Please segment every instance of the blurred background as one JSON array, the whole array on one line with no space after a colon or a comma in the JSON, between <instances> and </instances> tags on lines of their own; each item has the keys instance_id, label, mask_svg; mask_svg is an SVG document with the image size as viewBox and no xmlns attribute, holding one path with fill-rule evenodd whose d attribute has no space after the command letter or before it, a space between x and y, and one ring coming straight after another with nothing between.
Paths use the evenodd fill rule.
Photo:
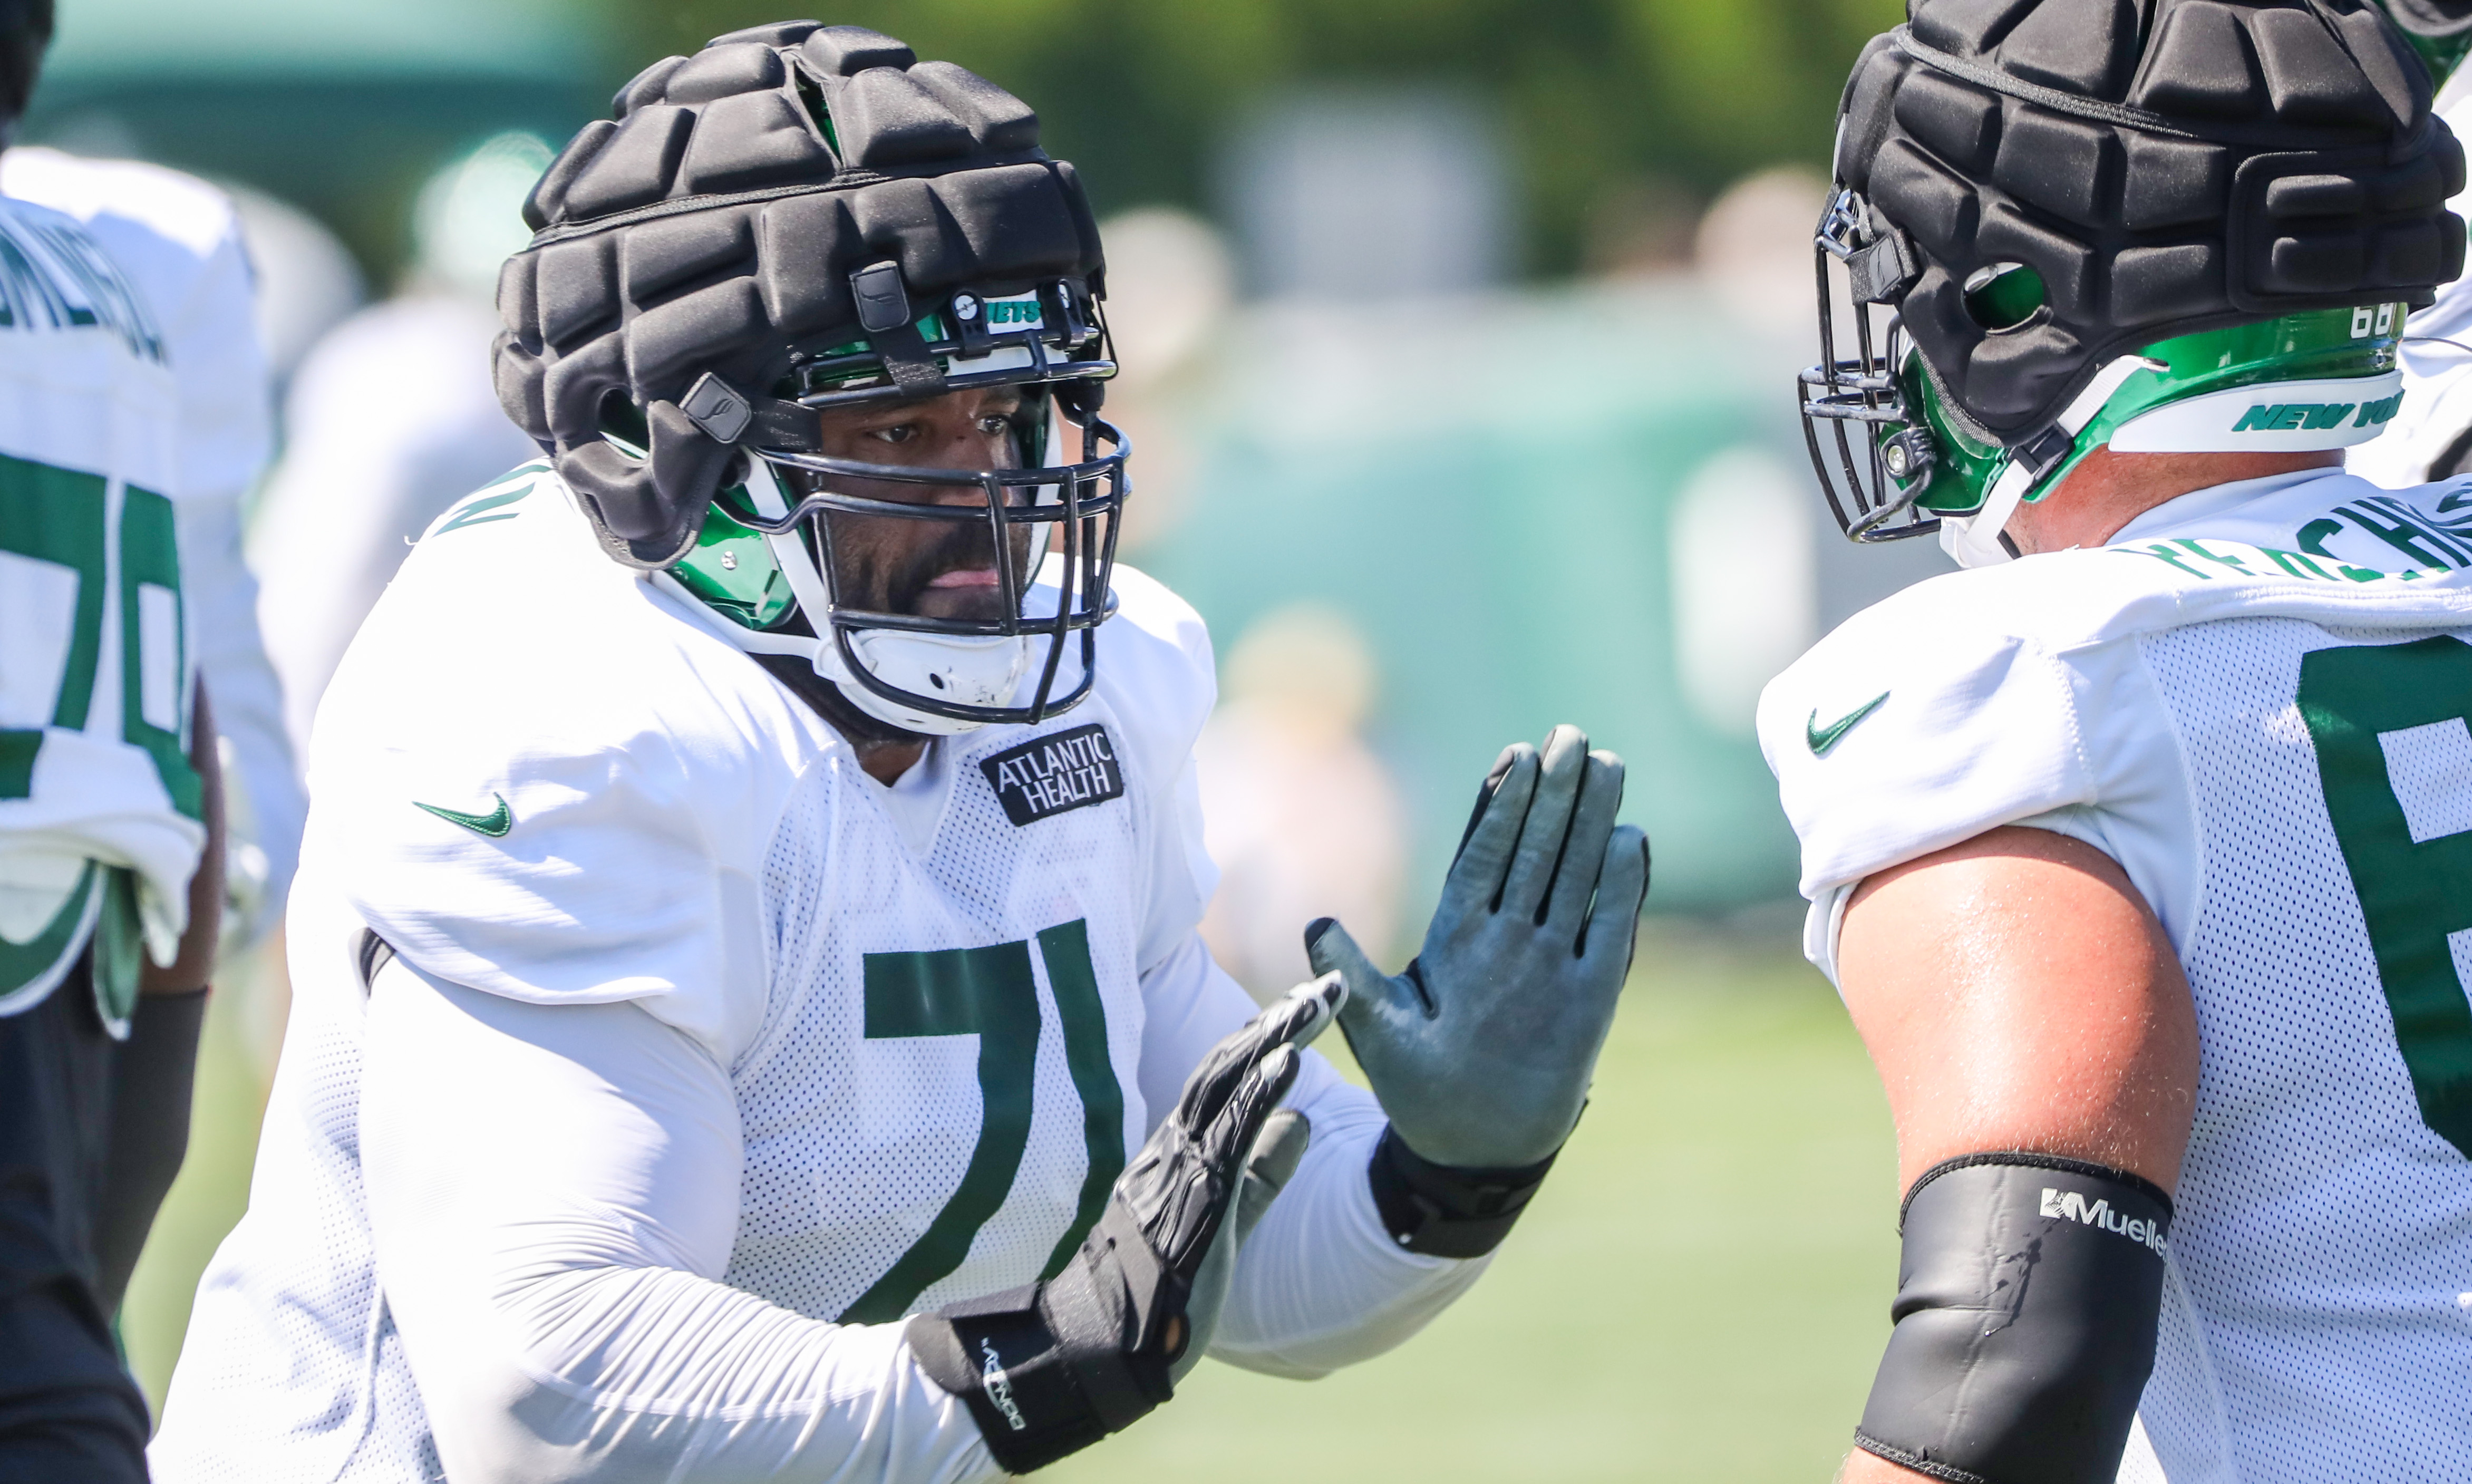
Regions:
<instances>
[{"instance_id":1,"label":"blurred background","mask_svg":"<svg viewBox=\"0 0 2472 1484\"><path fill-rule=\"evenodd\" d=\"M1630 761L1628 812L1655 840L1653 916L1591 1112L1563 1169L1478 1293L1401 1354L1308 1388L1210 1368L1159 1419L1053 1472L1061 1479L1292 1477L1822 1479L1842 1452L1888 1323L1896 1209L1889 1130L1875 1084L1828 988L1799 961L1793 843L1750 731L1760 686L1830 625L1941 565L1936 550L1856 551L1839 539L1812 486L1789 395L1813 341L1810 249L1840 83L1865 39L1902 17L1894 0L856 0L819 18L877 27L1005 84L1040 109L1049 150L1079 164L1107 225L1111 319L1127 369L1108 403L1138 447L1127 558L1192 599L1218 637L1224 705L1201 745L1212 846L1226 874L1206 929L1231 970L1265 994L1303 974L1298 927L1327 911L1405 961L1495 751L1569 719ZM642 64L782 12L742 0L59 0L59 34L20 143L176 165L234 193L255 259L280 411L281 452L256 496L249 549L296 739L359 618L435 514L533 451L497 411L486 366L496 263L526 238L515 208L551 154ZM133 1288L125 1326L131 1360L156 1396L177 1353L197 1272L238 1212L285 1005L277 938L223 975L191 1157Z\"/></svg>"}]
</instances>

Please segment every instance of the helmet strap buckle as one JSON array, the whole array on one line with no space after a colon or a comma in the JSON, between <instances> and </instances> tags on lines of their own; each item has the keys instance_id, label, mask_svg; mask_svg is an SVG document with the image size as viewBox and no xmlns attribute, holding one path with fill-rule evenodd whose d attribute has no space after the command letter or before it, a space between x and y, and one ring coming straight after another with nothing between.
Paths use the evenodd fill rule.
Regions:
<instances>
[{"instance_id":1,"label":"helmet strap buckle","mask_svg":"<svg viewBox=\"0 0 2472 1484\"><path fill-rule=\"evenodd\" d=\"M753 419L753 411L750 399L715 372L707 371L692 385L678 406L695 427L720 443L736 443Z\"/></svg>"},{"instance_id":2,"label":"helmet strap buckle","mask_svg":"<svg viewBox=\"0 0 2472 1484\"><path fill-rule=\"evenodd\" d=\"M1909 286L1920 275L1917 253L1902 229L1891 227L1867 245L1853 251L1845 259L1850 292L1857 303L1889 303L1900 299Z\"/></svg>"}]
</instances>

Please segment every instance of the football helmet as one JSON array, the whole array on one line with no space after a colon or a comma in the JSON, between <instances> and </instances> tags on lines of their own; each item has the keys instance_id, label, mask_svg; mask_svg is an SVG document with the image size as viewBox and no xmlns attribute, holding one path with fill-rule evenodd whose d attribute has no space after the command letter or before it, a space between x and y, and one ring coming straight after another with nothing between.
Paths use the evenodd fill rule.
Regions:
<instances>
[{"instance_id":1,"label":"football helmet","mask_svg":"<svg viewBox=\"0 0 2472 1484\"><path fill-rule=\"evenodd\" d=\"M1799 388L1809 451L1834 514L1850 538L1869 542L1936 533L1962 564L2007 560L2006 522L2019 504L2042 497L2097 445L2216 451L2340 447L2374 435L2393 414L2400 317L2462 270L2466 231L2443 203L2464 184L2463 152L2430 109L2431 83L2390 26L2353 0L2308 0L2274 8L2158 0L2148 29L2107 0L2050 0L2025 7L1918 0L1910 24L1874 40L1855 68L1841 114L1835 191L1815 234L1822 356Z\"/></svg>"},{"instance_id":2,"label":"football helmet","mask_svg":"<svg viewBox=\"0 0 2472 1484\"><path fill-rule=\"evenodd\" d=\"M994 84L872 31L804 21L749 29L646 69L554 161L525 209L535 235L502 275L496 367L501 402L550 453L612 559L646 571L747 651L799 656L862 713L906 731L944 734L1055 716L1087 696L1096 663L1095 632L1113 611L1110 579L1129 446L1098 412L1115 363L1103 314L1104 257L1079 178L1038 148L1036 114ZM1019 389L1009 455L993 469L886 467L825 454L824 415L995 387ZM835 549L860 522L940 522L948 550L995 566L1004 612L986 618L923 617L858 580Z\"/></svg>"}]
</instances>

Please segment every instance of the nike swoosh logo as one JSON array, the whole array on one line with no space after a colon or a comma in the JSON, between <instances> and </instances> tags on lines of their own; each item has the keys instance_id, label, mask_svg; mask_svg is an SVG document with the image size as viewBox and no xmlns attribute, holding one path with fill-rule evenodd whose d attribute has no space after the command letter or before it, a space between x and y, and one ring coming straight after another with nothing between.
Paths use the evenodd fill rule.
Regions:
<instances>
[{"instance_id":1,"label":"nike swoosh logo","mask_svg":"<svg viewBox=\"0 0 2472 1484\"><path fill-rule=\"evenodd\" d=\"M482 835L492 838L503 837L509 833L512 823L511 809L502 795L493 795L497 802L494 810L486 815L467 813L416 801L415 806L448 822L470 829Z\"/></svg>"},{"instance_id":2,"label":"nike swoosh logo","mask_svg":"<svg viewBox=\"0 0 2472 1484\"><path fill-rule=\"evenodd\" d=\"M1845 734L1879 708L1890 697L1890 692L1883 692L1877 697L1842 718L1824 728L1819 725L1817 709L1813 710L1806 726L1806 739L1814 756L1824 755Z\"/></svg>"}]
</instances>

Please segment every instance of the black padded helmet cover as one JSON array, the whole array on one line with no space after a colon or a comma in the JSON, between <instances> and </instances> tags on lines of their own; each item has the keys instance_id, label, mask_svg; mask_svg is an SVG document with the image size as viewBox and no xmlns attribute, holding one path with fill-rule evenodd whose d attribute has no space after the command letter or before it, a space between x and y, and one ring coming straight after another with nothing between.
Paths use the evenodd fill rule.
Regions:
<instances>
[{"instance_id":1,"label":"black padded helmet cover","mask_svg":"<svg viewBox=\"0 0 2472 1484\"><path fill-rule=\"evenodd\" d=\"M1876 301L1894 304L1952 407L1994 442L2012 445L2042 431L2112 358L2170 337L2307 310L2398 299L2424 306L2464 265L2466 227L2443 203L2466 182L2463 151L2433 112L2429 75L2367 0L1910 0L1908 25L1875 39L1855 67L1842 103L1835 176L1869 203L1872 226L1907 250L1893 271L1869 275ZM2026 263L2044 279L2048 302L2021 326L1988 332L1965 307L1968 276L2001 263Z\"/></svg>"},{"instance_id":2,"label":"black padded helmet cover","mask_svg":"<svg viewBox=\"0 0 2472 1484\"><path fill-rule=\"evenodd\" d=\"M547 170L524 209L536 237L504 266L497 299L505 329L494 346L496 390L509 415L542 445L587 508L606 550L630 565L664 566L690 549L736 449L707 435L677 405L705 371L761 394L801 355L866 338L850 285L852 272L886 260L898 264L911 300L922 311L960 288L1007 295L1060 279L1096 291L1104 264L1097 229L1075 172L1038 148L1036 114L1006 91L950 62L919 62L901 41L863 28L799 21L742 30L649 67L616 94L611 118L585 125ZM653 437L649 461L630 460L603 438L603 401L614 393L640 408Z\"/></svg>"}]
</instances>

